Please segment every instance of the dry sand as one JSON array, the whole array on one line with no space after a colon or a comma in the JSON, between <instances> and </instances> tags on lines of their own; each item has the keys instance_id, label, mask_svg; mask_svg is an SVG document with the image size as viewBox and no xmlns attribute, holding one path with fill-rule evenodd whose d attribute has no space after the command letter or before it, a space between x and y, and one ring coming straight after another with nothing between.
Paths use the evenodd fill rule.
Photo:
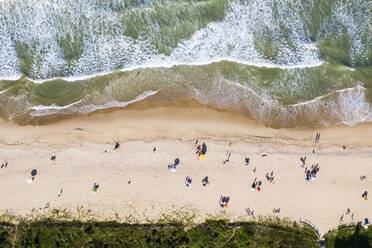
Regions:
<instances>
[{"instance_id":1,"label":"dry sand","mask_svg":"<svg viewBox=\"0 0 372 248\"><path fill-rule=\"evenodd\" d=\"M126 221L132 217L144 221L148 218L159 218L162 214L182 208L198 211L199 220L210 215L227 215L231 220L249 219L245 208L254 209L255 216L271 216L288 217L293 220L309 220L323 233L340 224L340 218L349 207L354 215L354 221L349 214L344 216L343 223L357 222L372 217L372 200L365 201L360 197L365 190L372 192L372 124L363 124L352 127L341 126L311 129L273 129L265 127L243 116L202 106L192 101L185 101L166 106L162 104L147 109L147 103L139 103L123 110L104 111L86 116L74 118L43 126L19 126L4 122L0 123L0 159L9 161L8 169L0 169L0 213L9 210L24 215L35 213L43 213L52 209L76 209L79 205L92 210L95 216L101 219L114 217L115 213ZM299 157L307 155L307 167L319 162L320 170L315 181L306 182ZM206 142L208 149L205 160L198 160L195 154L195 141ZM221 195L230 196L231 200L227 209L221 209L218 202ZM262 192L251 191L251 185L255 177L263 182ZM181 161L176 172L169 171L166 166L178 157ZM32 169L38 169L33 184L26 183ZM266 182L265 174L272 171L275 177L274 183ZM207 175L211 182L209 186L202 188L201 181ZM185 176L190 176L193 181L190 188L185 187ZM223 164L227 150L231 152L230 163ZM93 195L92 186L96 181L99 185L97 193ZM244 156L250 157L249 168L244 167ZM316 145L314 139L317 132L321 134L320 143ZM112 151L116 141L122 144L117 151ZM280 214L272 214L272 208L281 208ZM51 154L56 154L56 161L50 161ZM50 202L50 209L44 209L46 202ZM359 181L363 174L368 180ZM157 147L156 153L152 152L153 146ZM57 196L63 187L61 198Z\"/></svg>"}]
</instances>

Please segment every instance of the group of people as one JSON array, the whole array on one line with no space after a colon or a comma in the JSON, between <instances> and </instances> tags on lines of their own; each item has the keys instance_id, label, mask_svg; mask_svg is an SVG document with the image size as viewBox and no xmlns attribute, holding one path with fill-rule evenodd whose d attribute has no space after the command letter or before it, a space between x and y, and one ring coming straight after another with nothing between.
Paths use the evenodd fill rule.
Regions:
<instances>
[{"instance_id":1,"label":"group of people","mask_svg":"<svg viewBox=\"0 0 372 248\"><path fill-rule=\"evenodd\" d=\"M257 180L257 176L254 180L254 182L253 182L251 187L251 191L253 191L257 190L259 193L261 190L262 182Z\"/></svg>"},{"instance_id":2,"label":"group of people","mask_svg":"<svg viewBox=\"0 0 372 248\"><path fill-rule=\"evenodd\" d=\"M202 180L202 186L205 187L210 184L210 182L208 176L205 176ZM185 184L186 188L189 188L190 187L192 182L192 178L188 176L187 176L185 180Z\"/></svg>"},{"instance_id":3,"label":"group of people","mask_svg":"<svg viewBox=\"0 0 372 248\"><path fill-rule=\"evenodd\" d=\"M318 163L316 164L312 164L311 169L308 169L307 166L305 168L306 160L306 156L302 157L300 157L301 164L301 168L303 168L306 176L305 179L307 182L311 180L309 179L315 180L318 172L319 172L319 167Z\"/></svg>"},{"instance_id":4,"label":"group of people","mask_svg":"<svg viewBox=\"0 0 372 248\"><path fill-rule=\"evenodd\" d=\"M280 208L273 208L272 212L278 214L280 213Z\"/></svg>"},{"instance_id":5,"label":"group of people","mask_svg":"<svg viewBox=\"0 0 372 248\"><path fill-rule=\"evenodd\" d=\"M207 147L204 141L201 145L197 143L200 141L197 138L196 143L197 147L196 148L196 154L198 158L203 160L204 158L205 160L205 156L207 151Z\"/></svg>"},{"instance_id":6,"label":"group of people","mask_svg":"<svg viewBox=\"0 0 372 248\"><path fill-rule=\"evenodd\" d=\"M317 164L313 164L311 167L311 170L306 167L305 170L306 176L305 180L307 181L311 180L309 179L315 180L318 172L319 172L319 168L318 163Z\"/></svg>"}]
</instances>

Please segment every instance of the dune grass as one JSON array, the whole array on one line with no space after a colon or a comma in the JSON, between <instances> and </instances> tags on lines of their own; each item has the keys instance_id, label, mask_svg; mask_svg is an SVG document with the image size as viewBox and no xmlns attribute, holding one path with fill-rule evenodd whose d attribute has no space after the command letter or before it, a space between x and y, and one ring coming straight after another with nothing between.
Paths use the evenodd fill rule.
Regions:
<instances>
[{"instance_id":1,"label":"dune grass","mask_svg":"<svg viewBox=\"0 0 372 248\"><path fill-rule=\"evenodd\" d=\"M102 222L94 221L61 221L53 219L44 219L32 221L23 220L16 224L6 222L0 223L0 247L271 247L319 247L317 242L318 238L312 229L292 223L272 221L239 222L229 223L225 220L208 220L201 224L190 226L178 222L146 224L132 224L109 221Z\"/></svg>"},{"instance_id":2,"label":"dune grass","mask_svg":"<svg viewBox=\"0 0 372 248\"><path fill-rule=\"evenodd\" d=\"M352 226L341 226L336 230L328 233L325 237L326 247L329 248L362 248L360 247L367 248L372 248L372 226L367 229L364 228L360 225L354 225Z\"/></svg>"}]
</instances>

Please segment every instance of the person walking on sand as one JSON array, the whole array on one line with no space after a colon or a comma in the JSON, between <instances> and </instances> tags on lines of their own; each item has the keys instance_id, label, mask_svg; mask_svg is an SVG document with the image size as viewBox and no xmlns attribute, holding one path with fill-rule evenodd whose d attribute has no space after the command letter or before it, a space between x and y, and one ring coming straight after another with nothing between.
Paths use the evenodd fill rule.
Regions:
<instances>
[{"instance_id":1,"label":"person walking on sand","mask_svg":"<svg viewBox=\"0 0 372 248\"><path fill-rule=\"evenodd\" d=\"M254 180L254 181L251 186L251 191L252 191L256 190L257 182L256 184L257 176Z\"/></svg>"},{"instance_id":2,"label":"person walking on sand","mask_svg":"<svg viewBox=\"0 0 372 248\"><path fill-rule=\"evenodd\" d=\"M185 180L185 184L186 188L189 188L192 182L192 180L188 175Z\"/></svg>"},{"instance_id":3,"label":"person walking on sand","mask_svg":"<svg viewBox=\"0 0 372 248\"><path fill-rule=\"evenodd\" d=\"M259 185L257 187L257 191L260 192L261 190L262 183L260 180L257 185Z\"/></svg>"},{"instance_id":4,"label":"person walking on sand","mask_svg":"<svg viewBox=\"0 0 372 248\"><path fill-rule=\"evenodd\" d=\"M8 161L6 160L2 163L1 168L2 169L3 168L7 168L8 164Z\"/></svg>"},{"instance_id":5,"label":"person walking on sand","mask_svg":"<svg viewBox=\"0 0 372 248\"><path fill-rule=\"evenodd\" d=\"M96 193L99 187L99 184L95 183L94 184L92 188L93 193Z\"/></svg>"},{"instance_id":6,"label":"person walking on sand","mask_svg":"<svg viewBox=\"0 0 372 248\"><path fill-rule=\"evenodd\" d=\"M250 159L248 158L250 157L245 157L245 167L248 167Z\"/></svg>"},{"instance_id":7,"label":"person walking on sand","mask_svg":"<svg viewBox=\"0 0 372 248\"><path fill-rule=\"evenodd\" d=\"M208 176L207 176L203 178L202 182L202 186L206 187L206 186L210 184Z\"/></svg>"},{"instance_id":8,"label":"person walking on sand","mask_svg":"<svg viewBox=\"0 0 372 248\"><path fill-rule=\"evenodd\" d=\"M306 161L306 156L302 157L300 157L300 161L302 162L301 168L304 168Z\"/></svg>"},{"instance_id":9,"label":"person walking on sand","mask_svg":"<svg viewBox=\"0 0 372 248\"><path fill-rule=\"evenodd\" d=\"M201 153L201 145L198 145L196 148L196 155L199 157Z\"/></svg>"},{"instance_id":10,"label":"person walking on sand","mask_svg":"<svg viewBox=\"0 0 372 248\"><path fill-rule=\"evenodd\" d=\"M225 164L229 162L230 162L230 160L231 152L227 151L226 154L227 158L223 161L223 164Z\"/></svg>"},{"instance_id":11,"label":"person walking on sand","mask_svg":"<svg viewBox=\"0 0 372 248\"><path fill-rule=\"evenodd\" d=\"M120 145L117 141L114 147L114 151L116 151L120 146Z\"/></svg>"}]
</instances>

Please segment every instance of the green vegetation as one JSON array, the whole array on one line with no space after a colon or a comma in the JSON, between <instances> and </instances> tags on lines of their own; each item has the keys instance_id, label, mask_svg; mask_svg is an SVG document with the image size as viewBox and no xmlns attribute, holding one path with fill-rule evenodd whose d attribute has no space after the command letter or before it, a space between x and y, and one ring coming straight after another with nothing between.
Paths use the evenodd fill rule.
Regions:
<instances>
[{"instance_id":1,"label":"green vegetation","mask_svg":"<svg viewBox=\"0 0 372 248\"><path fill-rule=\"evenodd\" d=\"M5 223L0 224L0 247L271 247L319 247L317 240L317 236L313 230L307 227L303 227L292 223L273 221L228 223L222 220L209 220L202 224L190 227L180 223L156 224L129 224L114 222L95 222L67 221L61 222L49 219L35 221L22 221L16 225Z\"/></svg>"},{"instance_id":2,"label":"green vegetation","mask_svg":"<svg viewBox=\"0 0 372 248\"><path fill-rule=\"evenodd\" d=\"M326 246L328 248L366 248L372 248L372 228L364 229L362 226L358 225L356 226L341 226L338 230L331 232L325 236Z\"/></svg>"},{"instance_id":3,"label":"green vegetation","mask_svg":"<svg viewBox=\"0 0 372 248\"><path fill-rule=\"evenodd\" d=\"M152 224L138 224L120 223L116 221L108 221L100 222L93 220L71 220L60 215L61 218L37 218L33 220L17 219L17 223L9 219L0 223L0 247L120 247L249 247L286 247L319 247L318 236L310 227L283 220L261 220L246 222L239 222L229 223L225 220L207 220L203 223L197 225L187 222L179 222L172 218L166 222L162 221ZM372 228L365 229L359 225L355 226L341 226L338 230L330 232L325 236L325 243L327 248L365 248L372 247Z\"/></svg>"}]
</instances>

